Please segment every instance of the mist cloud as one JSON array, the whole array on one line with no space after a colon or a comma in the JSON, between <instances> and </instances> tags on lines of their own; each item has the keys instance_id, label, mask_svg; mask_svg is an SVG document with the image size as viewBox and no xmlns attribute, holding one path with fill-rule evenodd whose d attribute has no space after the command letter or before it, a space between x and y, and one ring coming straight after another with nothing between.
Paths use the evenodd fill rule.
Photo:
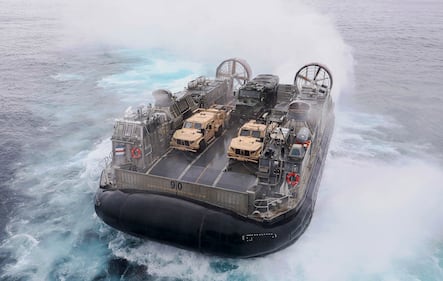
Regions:
<instances>
[{"instance_id":1,"label":"mist cloud","mask_svg":"<svg viewBox=\"0 0 443 281\"><path fill-rule=\"evenodd\" d=\"M229 57L243 57L250 63L255 74L262 72L271 72L280 75L282 82L292 83L295 72L304 64L315 61L327 65L333 73L336 94L350 85L352 80L353 59L350 49L345 43L336 29L331 19L299 1L236 1L230 0L215 2L193 0L180 2L171 0L159 1L92 1L81 0L72 2L64 9L63 18L66 34L65 43L71 45L99 45L128 48L137 48L160 49L193 60L216 64Z\"/></svg>"}]
</instances>

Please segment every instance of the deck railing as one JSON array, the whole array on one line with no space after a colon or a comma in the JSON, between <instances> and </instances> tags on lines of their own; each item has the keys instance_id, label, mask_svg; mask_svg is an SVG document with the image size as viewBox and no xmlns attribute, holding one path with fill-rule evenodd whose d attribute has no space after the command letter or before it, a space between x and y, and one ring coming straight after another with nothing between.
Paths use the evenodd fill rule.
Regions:
<instances>
[{"instance_id":1,"label":"deck railing","mask_svg":"<svg viewBox=\"0 0 443 281\"><path fill-rule=\"evenodd\" d=\"M211 186L181 181L163 177L146 174L142 174L137 172L120 169L115 169L115 176L117 187L121 189L136 189L159 192L179 196L203 202L223 208L231 210L241 215L246 216L252 212L254 207L254 201L255 197L253 192L242 192Z\"/></svg>"},{"instance_id":2,"label":"deck railing","mask_svg":"<svg viewBox=\"0 0 443 281\"><path fill-rule=\"evenodd\" d=\"M278 198L258 199L254 201L254 206L255 210L265 215L263 217L269 218L275 216L276 212L280 212L284 210L288 209L289 197L288 195Z\"/></svg>"}]
</instances>

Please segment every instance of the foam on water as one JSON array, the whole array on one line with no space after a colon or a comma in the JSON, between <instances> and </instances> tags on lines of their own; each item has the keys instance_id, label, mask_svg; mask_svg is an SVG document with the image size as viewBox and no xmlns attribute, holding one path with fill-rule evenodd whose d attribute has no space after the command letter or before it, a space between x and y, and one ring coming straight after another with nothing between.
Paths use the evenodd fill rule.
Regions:
<instances>
[{"instance_id":1,"label":"foam on water","mask_svg":"<svg viewBox=\"0 0 443 281\"><path fill-rule=\"evenodd\" d=\"M48 162L44 162L22 169L17 176L12 188L25 189L29 201L15 211L7 227L8 237L1 246L2 251L9 251L16 262L5 266L5 276L18 278L23 277L33 280L58 280L64 276L82 276L85 280L95 275L98 270L97 262L89 263L86 259L92 251L94 256L106 252L106 247L100 243L100 234L94 214L92 196L95 190L99 171L98 166L104 155L109 152L110 141L106 140L97 144L93 150L82 151L68 159L48 159Z\"/></svg>"},{"instance_id":2,"label":"foam on water","mask_svg":"<svg viewBox=\"0 0 443 281\"><path fill-rule=\"evenodd\" d=\"M165 58L157 54L155 59L150 51L145 53L140 53L140 62L133 68L123 73L118 73L104 78L99 81L97 85L107 90L112 90L120 95L126 94L124 101L129 102L134 99L134 95L145 98L150 97L150 93L157 89L167 89L175 92L183 89L187 82L201 75L206 75L212 77L216 73L207 73L208 71L203 69L203 65L193 62L179 59L173 60Z\"/></svg>"},{"instance_id":3,"label":"foam on water","mask_svg":"<svg viewBox=\"0 0 443 281\"><path fill-rule=\"evenodd\" d=\"M342 145L334 147L330 153L334 156L342 156L346 158L376 160L391 162L406 155L410 157L420 156L424 148L428 148L428 144L411 142L411 138L393 138L392 131L402 131L406 129L403 126L397 123L392 117L359 112L347 111L343 108L339 109L336 115L336 120L339 125L336 129L334 140Z\"/></svg>"}]
</instances>

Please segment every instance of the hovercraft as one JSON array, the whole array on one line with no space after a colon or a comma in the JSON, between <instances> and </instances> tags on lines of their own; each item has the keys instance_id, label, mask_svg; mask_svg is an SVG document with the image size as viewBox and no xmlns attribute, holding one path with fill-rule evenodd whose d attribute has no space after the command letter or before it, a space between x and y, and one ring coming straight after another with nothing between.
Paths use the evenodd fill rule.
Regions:
<instances>
[{"instance_id":1,"label":"hovercraft","mask_svg":"<svg viewBox=\"0 0 443 281\"><path fill-rule=\"evenodd\" d=\"M277 251L293 243L307 228L312 216L325 160L334 125L334 105L330 93L332 86L332 76L325 66L315 63L305 65L296 73L293 84L281 84L277 75L261 74L251 80L251 69L245 60L233 58L224 61L217 67L215 79L199 77L189 82L183 91L172 93L167 90L157 90L152 93L155 101L153 105L139 107L134 110L127 110L124 117L116 120L112 137L112 156L101 174L99 188L95 196L95 209L98 216L109 226L129 234L212 255L245 258L264 255Z\"/></svg>"}]
</instances>

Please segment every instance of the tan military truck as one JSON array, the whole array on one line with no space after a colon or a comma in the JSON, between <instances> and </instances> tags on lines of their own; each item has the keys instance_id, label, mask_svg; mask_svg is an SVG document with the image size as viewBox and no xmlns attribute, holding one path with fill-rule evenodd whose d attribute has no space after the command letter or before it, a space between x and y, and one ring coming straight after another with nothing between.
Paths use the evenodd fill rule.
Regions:
<instances>
[{"instance_id":1,"label":"tan military truck","mask_svg":"<svg viewBox=\"0 0 443 281\"><path fill-rule=\"evenodd\" d=\"M250 120L250 121L246 123L239 129L238 136L232 139L228 151L228 158L233 159L240 161L258 163L259 158L263 149L264 141L267 129L265 124L261 124L254 120Z\"/></svg>"},{"instance_id":2,"label":"tan military truck","mask_svg":"<svg viewBox=\"0 0 443 281\"><path fill-rule=\"evenodd\" d=\"M170 144L172 148L184 151L199 152L203 151L206 147L209 144L222 134L228 123L232 109L226 106L220 105L214 105L207 109L198 108L192 116L185 120L181 129L175 131L171 140Z\"/></svg>"}]
</instances>

